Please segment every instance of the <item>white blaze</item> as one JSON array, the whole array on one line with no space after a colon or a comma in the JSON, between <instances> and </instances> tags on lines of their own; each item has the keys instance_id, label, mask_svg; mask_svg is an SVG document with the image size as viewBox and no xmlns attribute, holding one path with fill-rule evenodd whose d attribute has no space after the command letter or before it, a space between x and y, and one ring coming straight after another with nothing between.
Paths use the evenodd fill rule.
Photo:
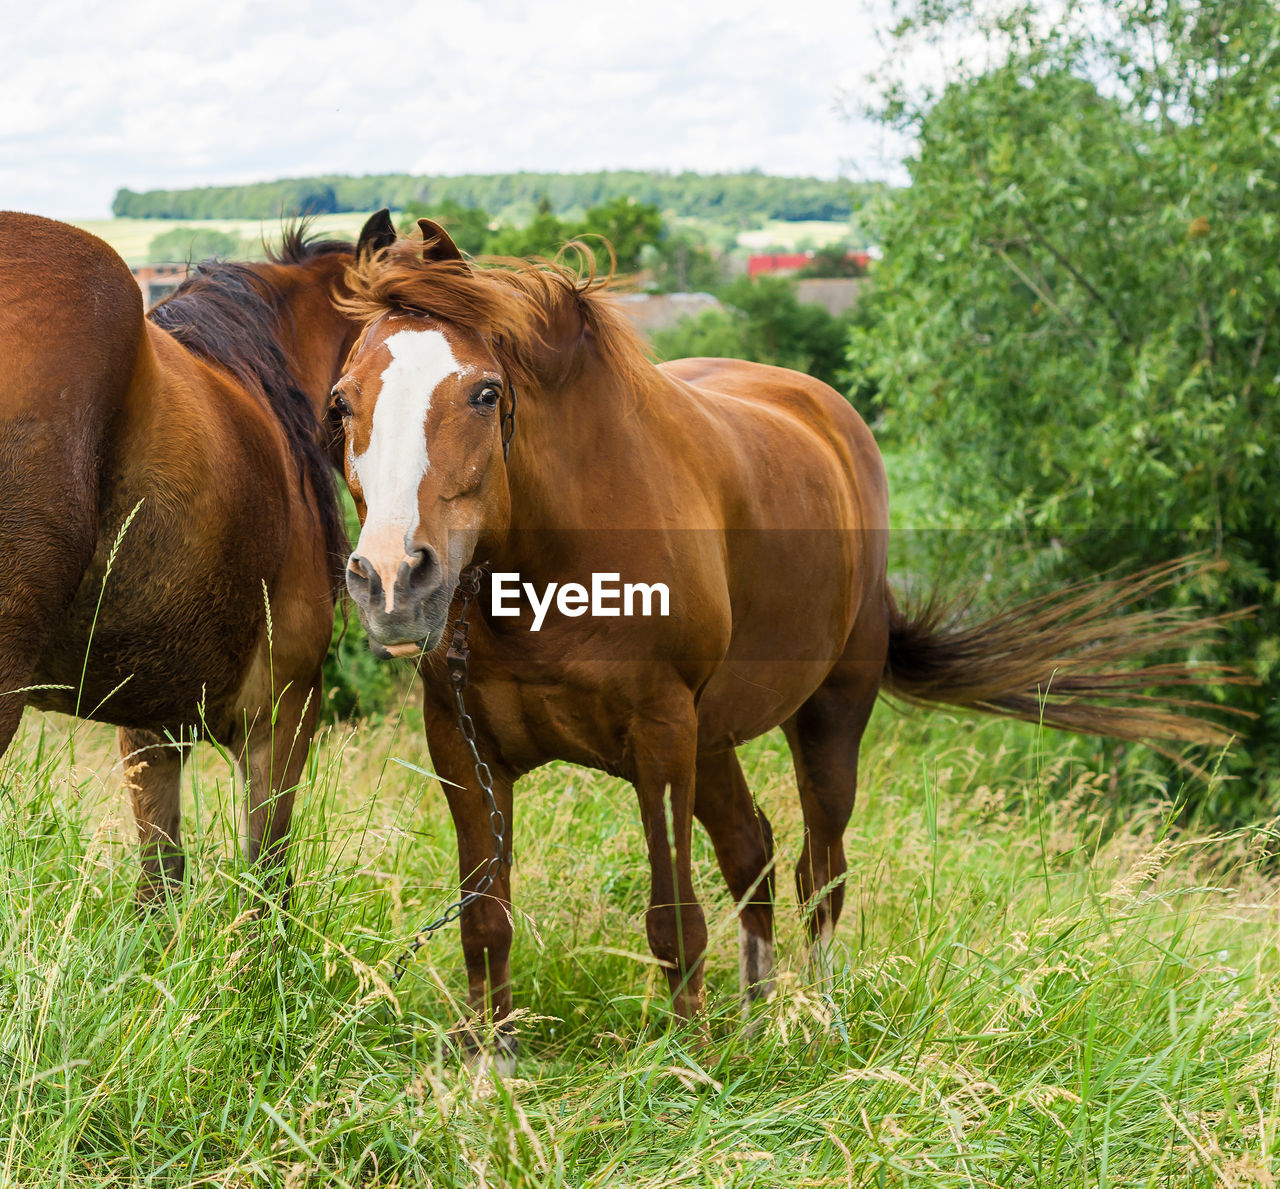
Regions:
<instances>
[{"instance_id":1,"label":"white blaze","mask_svg":"<svg viewBox=\"0 0 1280 1189\"><path fill-rule=\"evenodd\" d=\"M366 451L349 459L360 485L367 510L356 551L374 567L382 583L387 612L393 611L394 584L400 565L408 559L407 546L419 524L418 491L429 466L425 426L433 395L442 381L461 370L447 338L437 329L398 331L384 341L393 359L383 371Z\"/></svg>"}]
</instances>

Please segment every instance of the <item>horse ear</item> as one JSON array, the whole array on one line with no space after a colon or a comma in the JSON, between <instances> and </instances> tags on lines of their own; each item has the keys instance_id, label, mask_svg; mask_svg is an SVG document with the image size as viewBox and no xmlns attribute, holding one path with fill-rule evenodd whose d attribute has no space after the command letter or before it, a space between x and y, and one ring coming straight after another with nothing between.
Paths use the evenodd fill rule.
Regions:
<instances>
[{"instance_id":1,"label":"horse ear","mask_svg":"<svg viewBox=\"0 0 1280 1189\"><path fill-rule=\"evenodd\" d=\"M362 229L357 243L356 252L357 260L364 260L375 253L392 245L397 240L397 231L386 207L369 217Z\"/></svg>"},{"instance_id":2,"label":"horse ear","mask_svg":"<svg viewBox=\"0 0 1280 1189\"><path fill-rule=\"evenodd\" d=\"M464 260L461 253L454 242L442 226L430 219L420 218L418 224L423 236L423 260L429 263Z\"/></svg>"}]
</instances>

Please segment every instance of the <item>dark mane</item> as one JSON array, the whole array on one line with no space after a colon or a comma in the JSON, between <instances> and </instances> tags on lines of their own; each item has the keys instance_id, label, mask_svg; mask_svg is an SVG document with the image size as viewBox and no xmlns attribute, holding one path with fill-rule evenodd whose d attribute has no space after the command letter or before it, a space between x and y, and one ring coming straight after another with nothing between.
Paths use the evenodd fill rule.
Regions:
<instances>
[{"instance_id":1,"label":"dark mane","mask_svg":"<svg viewBox=\"0 0 1280 1189\"><path fill-rule=\"evenodd\" d=\"M272 263L285 265L306 263L320 256L336 254L351 254L354 246L348 241L310 237L307 220L303 219L286 223L282 229L281 245L277 248L268 246L267 256Z\"/></svg>"},{"instance_id":2,"label":"dark mane","mask_svg":"<svg viewBox=\"0 0 1280 1189\"><path fill-rule=\"evenodd\" d=\"M609 296L611 278L598 275L594 255L587 245L574 241L555 261L491 258L475 263L454 260L423 261L421 240L405 238L383 251L352 265L346 274L351 296L339 299L339 307L367 324L386 312L427 314L487 337L521 387L536 384L544 361L553 350L550 331L568 315L591 331L591 342L603 365L630 391L639 393L651 386L657 374L642 340ZM576 266L565 262L570 255L577 256Z\"/></svg>"},{"instance_id":3,"label":"dark mane","mask_svg":"<svg viewBox=\"0 0 1280 1189\"><path fill-rule=\"evenodd\" d=\"M282 316L287 316L278 291L250 265L217 259L201 262L173 294L150 310L149 318L190 350L230 372L245 389L262 395L281 426L295 460L304 493L308 482L337 588L350 547L331 462L323 441L324 429L290 371L278 334ZM303 226L286 227L282 248L269 254L273 263L297 266L322 255L352 252L352 245L333 240L307 241Z\"/></svg>"}]
</instances>

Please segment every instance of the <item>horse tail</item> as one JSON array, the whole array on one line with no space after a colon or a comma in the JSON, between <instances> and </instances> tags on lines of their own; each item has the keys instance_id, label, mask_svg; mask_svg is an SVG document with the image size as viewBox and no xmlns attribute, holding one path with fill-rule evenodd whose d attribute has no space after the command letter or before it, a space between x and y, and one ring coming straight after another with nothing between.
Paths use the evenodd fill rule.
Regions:
<instances>
[{"instance_id":1,"label":"horse tail","mask_svg":"<svg viewBox=\"0 0 1280 1189\"><path fill-rule=\"evenodd\" d=\"M1226 745L1234 733L1202 712L1225 708L1196 696L1155 695L1145 692L1153 687L1175 688L1250 681L1237 671L1215 662L1152 662L1153 655L1175 649L1184 655L1214 642L1225 624L1250 613L1246 610L1205 616L1192 606L1130 611L1124 609L1215 567L1201 556L1178 559L1131 574L1082 583L999 611L975 623L965 623L965 605L934 600L914 614L905 614L889 597L890 639L883 684L886 693L916 704L941 703L1042 724L1069 731L1144 742L1169 755L1161 743Z\"/></svg>"}]
</instances>

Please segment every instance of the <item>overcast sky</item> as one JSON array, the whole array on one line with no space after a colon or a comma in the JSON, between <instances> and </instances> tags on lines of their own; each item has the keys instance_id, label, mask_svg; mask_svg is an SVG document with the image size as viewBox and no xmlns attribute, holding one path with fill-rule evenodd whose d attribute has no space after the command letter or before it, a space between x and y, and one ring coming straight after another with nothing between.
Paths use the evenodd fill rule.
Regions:
<instances>
[{"instance_id":1,"label":"overcast sky","mask_svg":"<svg viewBox=\"0 0 1280 1189\"><path fill-rule=\"evenodd\" d=\"M403 4L222 0L199 13L172 0L137 0L104 4L57 0L27 5L22 19L6 22L0 92L0 206L68 218L105 217L116 189L177 188L322 173L568 171L620 168L735 170L756 167L781 174L895 176L896 146L870 123L840 113L841 102L856 109L866 93L865 75L883 58L872 8L884 0L781 0L768 6L747 0L420 0Z\"/></svg>"}]
</instances>

